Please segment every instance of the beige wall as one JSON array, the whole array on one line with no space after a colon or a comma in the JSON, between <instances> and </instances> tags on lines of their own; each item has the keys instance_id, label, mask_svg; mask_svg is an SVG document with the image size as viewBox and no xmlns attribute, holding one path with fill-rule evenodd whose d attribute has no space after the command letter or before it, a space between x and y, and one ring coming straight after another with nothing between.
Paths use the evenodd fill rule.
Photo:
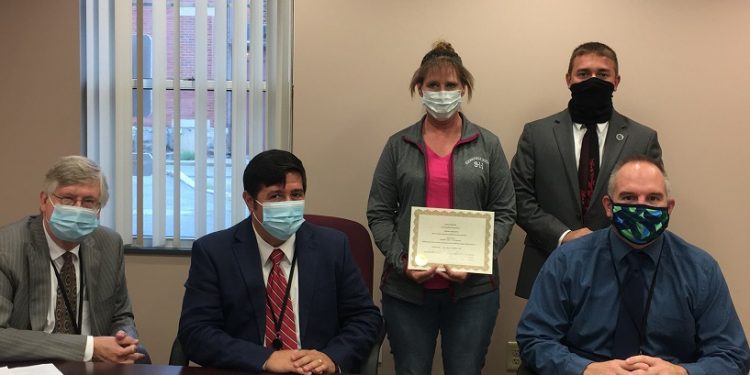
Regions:
<instances>
[{"instance_id":1,"label":"beige wall","mask_svg":"<svg viewBox=\"0 0 750 375\"><path fill-rule=\"evenodd\" d=\"M365 207L373 169L387 136L417 120L421 112L419 101L409 97L407 82L434 40L443 37L453 44L477 80L474 100L464 107L469 118L498 134L509 158L513 156L523 123L564 109L570 96L563 79L571 50L583 41L598 40L608 43L619 53L622 81L615 95L616 109L658 130L677 201L671 228L693 242L706 248L718 259L726 275L741 317L750 327L750 297L745 290L750 257L747 253L748 194L750 150L746 145L750 132L741 119L747 118L750 51L746 47L750 41L750 3L743 1L520 1L475 0L471 1L381 1L315 0L295 3L295 48L294 149L309 169L309 210L346 216L365 223ZM504 372L504 343L512 339L524 302L513 296L522 245L522 231L516 228L501 257L502 267L501 311L488 357L486 374Z\"/></svg>"},{"instance_id":2,"label":"beige wall","mask_svg":"<svg viewBox=\"0 0 750 375\"><path fill-rule=\"evenodd\" d=\"M79 77L78 0L36 1L11 0L0 3L0 72L2 72L3 88L0 92L0 127L3 133L0 137L0 173L6 177L0 195L6 197L0 210L0 223L5 223L24 214L38 210L38 192L43 179L43 173L58 155L80 153L81 90Z\"/></svg>"},{"instance_id":3,"label":"beige wall","mask_svg":"<svg viewBox=\"0 0 750 375\"><path fill-rule=\"evenodd\" d=\"M295 4L295 47L294 150L306 164L309 174L308 211L343 216L365 223L366 199L373 169L387 136L417 120L421 112L419 101L410 98L406 87L413 71L434 40L443 37L453 44L478 81L474 100L463 108L471 119L497 133L511 158L523 123L562 109L570 98L563 79L570 51L582 41L599 40L612 45L620 56L622 82L615 96L616 109L658 130L678 203L670 228L711 252L720 262L745 325L750 325L750 295L744 289L750 257L744 250L750 240L746 227L750 201L746 192L750 179L747 117L750 56L749 3L741 0L714 2L688 0L582 1L414 0L410 1L304 0ZM1 172L16 181L4 184L0 195L7 197L0 219L3 224L37 209L36 200L41 174L56 156L79 151L80 96L78 86L77 1L36 1L9 0L0 7L0 44L4 51L0 67L8 84L0 95L0 121L6 137L0 137ZM128 255L127 274L141 336L158 362L165 363L175 331L188 264L187 258ZM522 231L516 229L502 255L502 305L485 373L504 373L504 342L511 340L524 301L512 296L520 257ZM392 361L386 351L384 374L392 373Z\"/></svg>"}]
</instances>

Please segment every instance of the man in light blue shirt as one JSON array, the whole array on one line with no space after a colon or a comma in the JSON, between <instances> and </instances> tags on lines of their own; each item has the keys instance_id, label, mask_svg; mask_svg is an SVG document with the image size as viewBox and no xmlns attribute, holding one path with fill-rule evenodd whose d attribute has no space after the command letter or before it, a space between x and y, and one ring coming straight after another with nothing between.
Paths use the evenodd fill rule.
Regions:
<instances>
[{"instance_id":1,"label":"man in light blue shirt","mask_svg":"<svg viewBox=\"0 0 750 375\"><path fill-rule=\"evenodd\" d=\"M612 226L563 245L552 253L536 280L528 303L517 328L517 336L522 358L527 367L541 374L747 374L750 366L750 350L724 278L716 261L707 253L666 230L675 201L669 195L669 184L661 164L640 154L622 160L614 170L609 182L608 193L602 200L607 216L612 219ZM631 281L637 273L642 287L631 294ZM639 301L636 305L629 295Z\"/></svg>"}]
</instances>

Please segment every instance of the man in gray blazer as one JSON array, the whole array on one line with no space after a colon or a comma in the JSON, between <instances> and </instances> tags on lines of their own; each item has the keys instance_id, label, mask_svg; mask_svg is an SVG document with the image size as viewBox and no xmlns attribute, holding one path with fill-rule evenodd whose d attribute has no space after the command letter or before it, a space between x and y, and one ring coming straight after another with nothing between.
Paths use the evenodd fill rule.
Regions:
<instances>
[{"instance_id":1,"label":"man in gray blazer","mask_svg":"<svg viewBox=\"0 0 750 375\"><path fill-rule=\"evenodd\" d=\"M99 167L90 160L77 155L60 158L47 173L40 197L40 215L28 217L0 229L0 361L54 360L87 361L91 360L124 363L148 360L139 344L125 281L122 239L116 232L98 225L99 212L108 200L108 187Z\"/></svg>"},{"instance_id":2,"label":"man in gray blazer","mask_svg":"<svg viewBox=\"0 0 750 375\"><path fill-rule=\"evenodd\" d=\"M620 114L613 109L612 94L617 89L620 79L616 54L610 47L598 42L587 42L573 50L565 79L572 96L567 109L548 117L526 124L519 140L516 153L510 166L516 194L517 212L517 224L526 232L525 247L515 292L518 297L528 298L535 279L548 256L559 245L608 226L609 222L600 203L607 189L607 179L618 160L632 154L645 154L661 162L661 149L655 131ZM584 170L578 168L582 161Z\"/></svg>"}]
</instances>

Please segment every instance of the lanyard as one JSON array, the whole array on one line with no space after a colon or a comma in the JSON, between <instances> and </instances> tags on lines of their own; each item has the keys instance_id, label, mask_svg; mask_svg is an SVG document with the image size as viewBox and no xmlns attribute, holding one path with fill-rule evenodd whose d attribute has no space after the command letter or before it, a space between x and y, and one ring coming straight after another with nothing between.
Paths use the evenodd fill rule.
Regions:
<instances>
[{"instance_id":1,"label":"lanyard","mask_svg":"<svg viewBox=\"0 0 750 375\"><path fill-rule=\"evenodd\" d=\"M638 331L639 341L639 346L641 353L646 339L647 319L650 309L655 287L658 272L663 252L663 243L662 247L659 251L659 254L654 272L648 292L647 299L640 327L643 327ZM623 284L620 279L615 262L611 244L609 247L613 266L618 285L618 298L621 304L624 303L623 299ZM640 325L635 324L637 328ZM630 317L631 321L634 318Z\"/></svg>"},{"instance_id":2,"label":"lanyard","mask_svg":"<svg viewBox=\"0 0 750 375\"><path fill-rule=\"evenodd\" d=\"M85 291L85 273L83 270L83 261L79 252L79 265L81 281L80 286L80 291L78 301L78 316L76 321L75 315L72 310L72 306L69 300L59 272L54 262L51 257L49 258L58 282L58 287L62 294L64 303L67 311L75 330L76 334L81 335L83 302Z\"/></svg>"},{"instance_id":3,"label":"lanyard","mask_svg":"<svg viewBox=\"0 0 750 375\"><path fill-rule=\"evenodd\" d=\"M273 310L271 302L267 291L266 296L267 304L268 304L274 326L276 337L273 341L272 344L274 350L278 350L282 348L283 344L280 338L280 331L290 294L291 287L295 269L297 257L297 251L295 251L292 262L289 279L288 280L283 302L282 303L281 310L278 319L277 319Z\"/></svg>"}]
</instances>

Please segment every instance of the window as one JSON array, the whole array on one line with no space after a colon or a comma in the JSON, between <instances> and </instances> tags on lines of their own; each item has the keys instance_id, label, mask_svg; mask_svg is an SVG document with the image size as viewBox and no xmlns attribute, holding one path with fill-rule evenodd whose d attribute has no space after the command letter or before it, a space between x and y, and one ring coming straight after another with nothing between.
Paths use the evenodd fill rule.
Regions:
<instances>
[{"instance_id":1,"label":"window","mask_svg":"<svg viewBox=\"0 0 750 375\"><path fill-rule=\"evenodd\" d=\"M165 0L101 1L87 0L82 2L83 79L85 84L86 140L88 156L100 163L110 183L111 203L101 212L102 224L115 228L126 242L142 247L187 247L190 241L207 233L225 228L247 217L247 210L241 198L243 169L252 156L268 148L291 149L291 54L292 0Z\"/></svg>"}]
</instances>

